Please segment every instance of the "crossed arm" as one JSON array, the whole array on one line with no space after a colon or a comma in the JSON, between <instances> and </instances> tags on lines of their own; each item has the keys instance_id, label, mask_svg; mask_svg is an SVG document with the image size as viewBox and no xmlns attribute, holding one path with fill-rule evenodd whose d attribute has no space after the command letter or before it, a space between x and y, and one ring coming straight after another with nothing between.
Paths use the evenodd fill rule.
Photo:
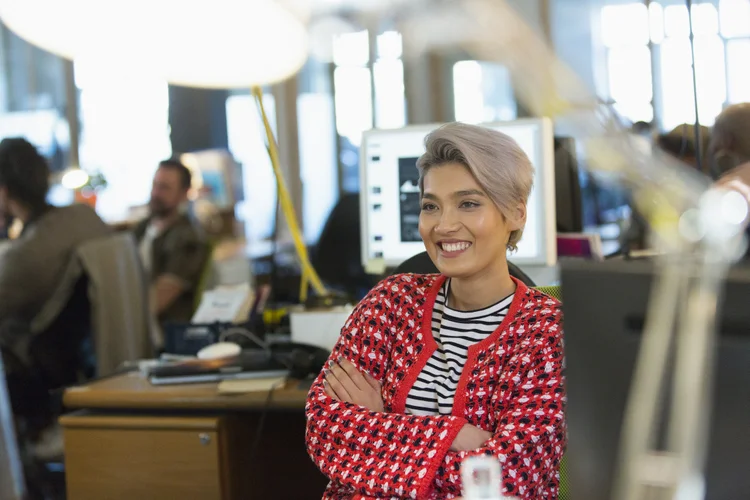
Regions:
<instances>
[{"instance_id":1,"label":"crossed arm","mask_svg":"<svg viewBox=\"0 0 750 500\"><path fill-rule=\"evenodd\" d=\"M350 362L340 356L337 360L329 362L329 367L325 369L325 379L323 383L327 394L337 401L343 401L364 407L374 412L383 412L384 408L382 396L382 384L367 373L362 373ZM492 433L466 423L461 428L451 444L450 450L458 452L474 450L480 447L492 437Z\"/></svg>"}]
</instances>

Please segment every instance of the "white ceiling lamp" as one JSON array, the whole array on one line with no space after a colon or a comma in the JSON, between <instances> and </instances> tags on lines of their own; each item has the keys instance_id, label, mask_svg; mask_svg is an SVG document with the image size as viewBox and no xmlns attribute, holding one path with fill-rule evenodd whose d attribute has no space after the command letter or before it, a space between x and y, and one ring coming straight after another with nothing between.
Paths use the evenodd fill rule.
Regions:
<instances>
[{"instance_id":1,"label":"white ceiling lamp","mask_svg":"<svg viewBox=\"0 0 750 500\"><path fill-rule=\"evenodd\" d=\"M0 0L0 17L8 28L31 43L51 52L70 59L85 58L90 61L101 61L102 67L118 66L123 69L151 74L174 84L208 88L234 88L271 83L285 79L298 71L308 57L306 25L299 13L274 0L139 0L122 1L102 0Z\"/></svg>"}]
</instances>

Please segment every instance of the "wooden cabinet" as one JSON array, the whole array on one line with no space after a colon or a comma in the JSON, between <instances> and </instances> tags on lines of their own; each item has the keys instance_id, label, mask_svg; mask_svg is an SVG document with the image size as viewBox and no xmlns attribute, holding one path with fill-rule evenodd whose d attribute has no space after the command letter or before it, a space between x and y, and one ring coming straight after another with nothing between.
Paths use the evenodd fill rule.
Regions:
<instances>
[{"instance_id":1,"label":"wooden cabinet","mask_svg":"<svg viewBox=\"0 0 750 500\"><path fill-rule=\"evenodd\" d=\"M327 481L307 455L305 448L305 416L303 411L307 390L290 381L287 387L275 390L271 399L266 391L232 395L219 394L216 384L193 384L170 386L153 386L138 372L106 378L66 391L64 401L67 408L80 410L59 419L64 430L66 477L69 500L168 500L175 499L204 500L320 500Z\"/></svg>"},{"instance_id":2,"label":"wooden cabinet","mask_svg":"<svg viewBox=\"0 0 750 500\"><path fill-rule=\"evenodd\" d=\"M80 413L61 418L65 442L68 498L75 500L159 499L184 498L207 500L242 498L241 492L232 490L232 471L228 469L230 464L227 434L231 428L228 419L220 417L112 416Z\"/></svg>"}]
</instances>

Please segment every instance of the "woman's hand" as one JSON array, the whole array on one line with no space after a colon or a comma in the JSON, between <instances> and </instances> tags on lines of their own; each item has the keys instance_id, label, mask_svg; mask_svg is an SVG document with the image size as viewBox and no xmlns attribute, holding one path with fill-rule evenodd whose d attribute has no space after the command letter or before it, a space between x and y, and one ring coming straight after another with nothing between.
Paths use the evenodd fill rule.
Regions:
<instances>
[{"instance_id":1,"label":"woman's hand","mask_svg":"<svg viewBox=\"0 0 750 500\"><path fill-rule=\"evenodd\" d=\"M492 437L492 433L483 430L469 424L465 424L456 436L452 444L450 449L458 452L475 450L481 447Z\"/></svg>"},{"instance_id":2,"label":"woman's hand","mask_svg":"<svg viewBox=\"0 0 750 500\"><path fill-rule=\"evenodd\" d=\"M381 393L382 385L368 374L361 372L349 361L339 357L325 372L324 386L328 395L334 399L362 406L374 412L384 412L384 407Z\"/></svg>"}]
</instances>

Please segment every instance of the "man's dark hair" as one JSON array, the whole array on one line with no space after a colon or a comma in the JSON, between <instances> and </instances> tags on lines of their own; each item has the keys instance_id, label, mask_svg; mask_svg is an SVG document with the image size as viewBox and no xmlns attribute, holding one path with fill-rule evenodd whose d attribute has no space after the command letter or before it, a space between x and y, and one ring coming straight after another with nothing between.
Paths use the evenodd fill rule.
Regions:
<instances>
[{"instance_id":1,"label":"man's dark hair","mask_svg":"<svg viewBox=\"0 0 750 500\"><path fill-rule=\"evenodd\" d=\"M190 188L191 184L192 176L190 170L182 163L176 159L168 159L160 162L159 164L159 168L165 168L172 169L178 172L180 179L181 187L186 190Z\"/></svg>"},{"instance_id":2,"label":"man's dark hair","mask_svg":"<svg viewBox=\"0 0 750 500\"><path fill-rule=\"evenodd\" d=\"M31 143L22 138L7 138L0 141L0 185L7 188L9 197L26 206L34 213L40 212L47 206L46 197L49 187L49 168L46 160Z\"/></svg>"}]
</instances>

